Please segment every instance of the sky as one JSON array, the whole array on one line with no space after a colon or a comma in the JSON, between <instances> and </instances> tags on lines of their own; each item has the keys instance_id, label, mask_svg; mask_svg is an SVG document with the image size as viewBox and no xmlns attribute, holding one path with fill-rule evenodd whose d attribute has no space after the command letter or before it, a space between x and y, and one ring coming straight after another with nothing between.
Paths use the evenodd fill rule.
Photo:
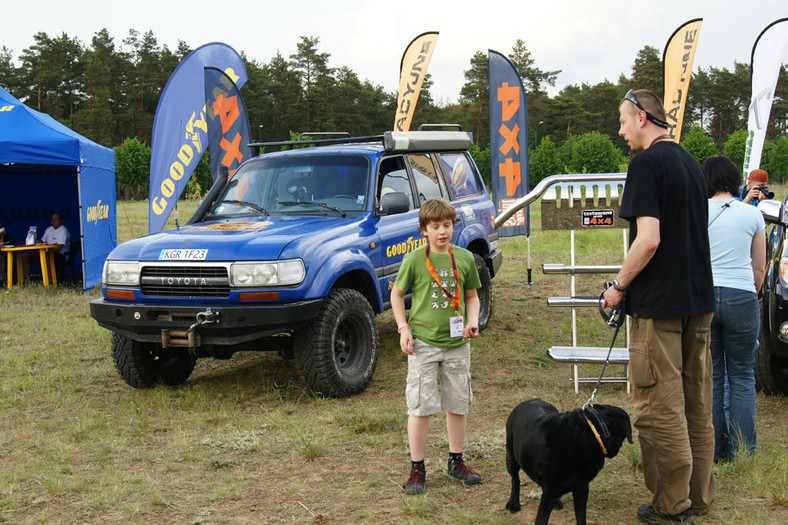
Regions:
<instances>
[{"instance_id":1,"label":"sky","mask_svg":"<svg viewBox=\"0 0 788 525\"><path fill-rule=\"evenodd\" d=\"M523 39L537 67L545 71L560 70L555 88L547 90L553 95L566 85L596 84L605 80L616 82L621 74L629 76L638 51L649 44L661 53L670 35L687 20L703 18L694 67L733 67L734 61L749 64L752 47L760 32L772 22L788 15L788 0L667 0L648 2L613 0L501 0L497 1L381 0L186 0L135 0L131 2L108 2L104 0L38 0L34 7L4 20L0 41L17 60L22 50L34 44L33 35L43 31L53 38L64 33L88 46L94 33L105 27L119 48L131 28L141 33L152 31L159 44L174 50L181 39L193 49L210 42L224 42L259 63L268 63L277 52L286 58L295 53L302 36L319 37L318 51L330 53L329 67L349 67L361 78L392 92L397 90L400 60L406 45L424 31L439 31L440 35L428 70L434 83L431 92L435 103L444 104L457 102L472 55L492 49L508 56L517 39ZM788 49L784 61L788 63Z\"/></svg>"}]
</instances>

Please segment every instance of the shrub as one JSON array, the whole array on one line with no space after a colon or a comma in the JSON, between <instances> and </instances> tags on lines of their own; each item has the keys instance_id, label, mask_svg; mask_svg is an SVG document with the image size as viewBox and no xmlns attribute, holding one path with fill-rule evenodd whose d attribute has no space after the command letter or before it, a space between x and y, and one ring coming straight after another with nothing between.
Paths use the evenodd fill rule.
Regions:
<instances>
[{"instance_id":1,"label":"shrub","mask_svg":"<svg viewBox=\"0 0 788 525\"><path fill-rule=\"evenodd\" d=\"M714 144L710 135L700 126L695 123L685 135L684 141L680 144L702 164L709 156L719 155L719 152Z\"/></svg>"},{"instance_id":2,"label":"shrub","mask_svg":"<svg viewBox=\"0 0 788 525\"><path fill-rule=\"evenodd\" d=\"M477 166L488 188L491 188L492 167L491 166L491 154L490 147L481 148L475 145L471 145L469 152Z\"/></svg>"},{"instance_id":3,"label":"shrub","mask_svg":"<svg viewBox=\"0 0 788 525\"><path fill-rule=\"evenodd\" d=\"M532 188L547 176L563 173L563 165L559 156L559 150L549 137L544 137L530 156L529 163L529 175L530 187Z\"/></svg>"},{"instance_id":4,"label":"shrub","mask_svg":"<svg viewBox=\"0 0 788 525\"><path fill-rule=\"evenodd\" d=\"M119 194L129 198L139 199L147 196L149 185L151 148L143 144L136 138L127 138L122 145L115 148L115 167L117 184L120 189Z\"/></svg>"},{"instance_id":5,"label":"shrub","mask_svg":"<svg viewBox=\"0 0 788 525\"><path fill-rule=\"evenodd\" d=\"M566 161L567 171L571 173L606 173L617 172L623 160L623 154L613 143L609 137L598 132L597 131L585 133L575 140L569 140L563 147L567 149L562 156Z\"/></svg>"},{"instance_id":6,"label":"shrub","mask_svg":"<svg viewBox=\"0 0 788 525\"><path fill-rule=\"evenodd\" d=\"M741 170L744 164L744 159L747 137L748 134L746 129L742 129L736 131L729 136L723 146L723 154L732 160L735 165Z\"/></svg>"}]
</instances>

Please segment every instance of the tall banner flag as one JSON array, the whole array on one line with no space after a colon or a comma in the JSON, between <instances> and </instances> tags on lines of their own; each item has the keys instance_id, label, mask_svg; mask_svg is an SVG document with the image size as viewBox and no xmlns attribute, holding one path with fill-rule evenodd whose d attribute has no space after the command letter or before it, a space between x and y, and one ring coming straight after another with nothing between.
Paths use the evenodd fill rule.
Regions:
<instances>
[{"instance_id":1,"label":"tall banner flag","mask_svg":"<svg viewBox=\"0 0 788 525\"><path fill-rule=\"evenodd\" d=\"M779 74L782 60L788 49L788 18L783 18L773 22L763 30L754 43L751 56L751 72L752 88L751 103L749 107L748 131L742 175L746 177L753 170L760 167L761 157L775 89Z\"/></svg>"},{"instance_id":2,"label":"tall banner flag","mask_svg":"<svg viewBox=\"0 0 788 525\"><path fill-rule=\"evenodd\" d=\"M241 56L231 47L222 43L211 43L202 46L188 54L174 70L162 92L154 118L151 149L148 232L153 233L160 232L204 152L208 136L204 83L204 67L214 67L226 72L239 88L247 81L247 74Z\"/></svg>"},{"instance_id":3,"label":"tall banner flag","mask_svg":"<svg viewBox=\"0 0 788 525\"><path fill-rule=\"evenodd\" d=\"M407 47L402 58L400 68L400 78L394 129L396 131L409 131L416 105L438 37L439 32L425 32L415 38Z\"/></svg>"},{"instance_id":4,"label":"tall banner flag","mask_svg":"<svg viewBox=\"0 0 788 525\"><path fill-rule=\"evenodd\" d=\"M215 181L219 166L226 166L231 174L235 171L242 162L252 156L248 145L251 141L250 125L246 108L238 87L229 76L220 69L209 67L204 69L205 77L206 116L208 120L208 141L211 163L211 174Z\"/></svg>"},{"instance_id":5,"label":"tall banner flag","mask_svg":"<svg viewBox=\"0 0 788 525\"><path fill-rule=\"evenodd\" d=\"M492 185L495 204L500 214L529 192L529 183L527 125L528 120L526 99L521 79L514 65L503 55L493 50L489 50L489 91ZM518 211L501 226L500 236L530 235L530 206Z\"/></svg>"},{"instance_id":6,"label":"tall banner flag","mask_svg":"<svg viewBox=\"0 0 788 525\"><path fill-rule=\"evenodd\" d=\"M683 119L689 88L691 74L701 26L703 18L698 18L689 21L682 25L673 33L666 44L663 54L663 69L664 91L663 102L667 116L669 127L667 132L675 143L680 142Z\"/></svg>"}]
</instances>

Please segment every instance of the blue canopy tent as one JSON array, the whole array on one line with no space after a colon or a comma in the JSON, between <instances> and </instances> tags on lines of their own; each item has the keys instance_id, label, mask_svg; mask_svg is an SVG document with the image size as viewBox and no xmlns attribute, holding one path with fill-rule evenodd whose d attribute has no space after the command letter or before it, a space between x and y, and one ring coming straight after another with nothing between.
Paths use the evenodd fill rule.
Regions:
<instances>
[{"instance_id":1,"label":"blue canopy tent","mask_svg":"<svg viewBox=\"0 0 788 525\"><path fill-rule=\"evenodd\" d=\"M85 291L101 283L103 264L108 254L117 244L115 172L114 151L90 141L45 114L32 110L0 87L0 224L6 228L6 235L13 236L17 243L23 243L29 226L37 226L38 238L50 224L51 215L55 212L61 213L72 240L81 240L81 252L75 261L81 269Z\"/></svg>"}]
</instances>

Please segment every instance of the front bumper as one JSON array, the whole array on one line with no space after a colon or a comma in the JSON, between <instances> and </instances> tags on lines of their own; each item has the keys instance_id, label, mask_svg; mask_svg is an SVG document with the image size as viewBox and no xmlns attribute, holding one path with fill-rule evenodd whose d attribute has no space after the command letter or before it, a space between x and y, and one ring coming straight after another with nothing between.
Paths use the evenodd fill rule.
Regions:
<instances>
[{"instance_id":1,"label":"front bumper","mask_svg":"<svg viewBox=\"0 0 788 525\"><path fill-rule=\"evenodd\" d=\"M197 329L202 345L238 345L299 328L318 315L323 298L293 303L266 305L210 305L211 312L219 314L215 323L201 324ZM206 312L206 306L177 306L157 304L127 303L111 302L101 298L90 301L90 315L103 327L137 341L157 343L162 342L162 331L186 330L196 322L198 314Z\"/></svg>"}]
</instances>

